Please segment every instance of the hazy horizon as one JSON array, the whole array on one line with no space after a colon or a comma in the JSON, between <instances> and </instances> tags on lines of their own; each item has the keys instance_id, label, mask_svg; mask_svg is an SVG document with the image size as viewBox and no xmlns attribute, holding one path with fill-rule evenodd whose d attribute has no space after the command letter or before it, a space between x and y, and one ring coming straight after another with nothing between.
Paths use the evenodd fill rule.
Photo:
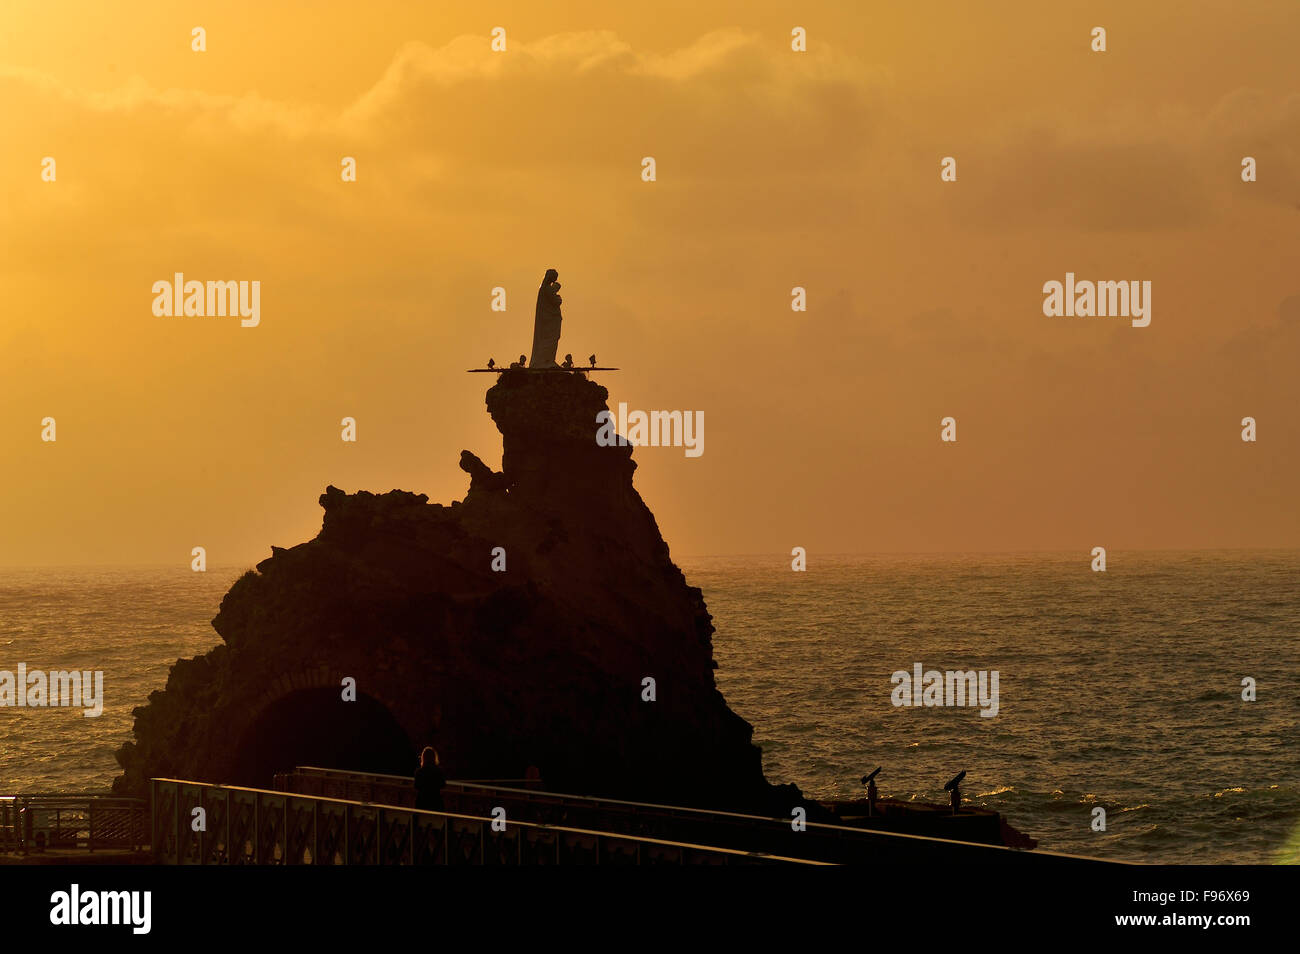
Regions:
<instances>
[{"instance_id":1,"label":"hazy horizon","mask_svg":"<svg viewBox=\"0 0 1300 954\"><path fill-rule=\"evenodd\" d=\"M818 560L842 558L927 557L945 558L954 561L967 557L1051 556L1064 558L1078 555L1078 551L1055 549L1033 550L973 551L924 551L920 550L813 552L807 554L809 569L814 569ZM1212 547L1180 549L1107 549L1107 559L1114 566L1115 557L1130 554L1147 556L1165 554L1173 555L1218 553L1233 554L1300 553L1300 547L1250 547L1244 548ZM43 569L188 569L188 563L166 562L104 563L0 563L0 570ZM768 552L704 553L683 553L669 547L672 560L733 559L771 559L774 564L789 563L792 555ZM269 552L263 556L239 562L208 563L206 572L211 573L224 570L251 570L271 556ZM1086 551L1080 559L1086 566L1093 557Z\"/></svg>"}]
</instances>

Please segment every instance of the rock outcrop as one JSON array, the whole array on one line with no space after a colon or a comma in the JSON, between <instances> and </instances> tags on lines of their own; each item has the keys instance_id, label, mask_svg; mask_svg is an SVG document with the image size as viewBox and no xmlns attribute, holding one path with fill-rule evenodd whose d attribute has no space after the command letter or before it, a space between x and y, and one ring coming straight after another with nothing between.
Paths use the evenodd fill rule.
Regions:
<instances>
[{"instance_id":1,"label":"rock outcrop","mask_svg":"<svg viewBox=\"0 0 1300 954\"><path fill-rule=\"evenodd\" d=\"M688 585L633 484L632 447L598 447L596 414L606 409L607 391L580 374L507 370L487 393L487 407L504 438L501 473L464 451L460 465L472 478L465 500L443 507L407 491L347 494L331 486L320 498L325 520L317 538L274 554L234 583L212 624L225 642L204 656L175 663L165 688L136 710L135 741L122 746L116 792L142 793L153 775L267 787L270 773L303 763L410 774L418 747L434 744L452 778L518 778L535 765L552 790L786 814L801 799L795 786L773 787L764 780L750 725L730 710L714 682L711 638L714 628L700 590ZM355 679L357 702L341 700L346 678ZM642 701L646 677L654 679L655 701Z\"/></svg>"}]
</instances>

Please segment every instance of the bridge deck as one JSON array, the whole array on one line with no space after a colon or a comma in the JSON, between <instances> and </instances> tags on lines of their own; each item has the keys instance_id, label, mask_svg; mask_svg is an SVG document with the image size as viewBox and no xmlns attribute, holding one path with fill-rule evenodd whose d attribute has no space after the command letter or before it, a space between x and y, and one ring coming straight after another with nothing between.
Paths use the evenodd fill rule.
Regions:
<instances>
[{"instance_id":1,"label":"bridge deck","mask_svg":"<svg viewBox=\"0 0 1300 954\"><path fill-rule=\"evenodd\" d=\"M42 793L0 797L0 863L138 862L151 845L154 861L184 864L782 864L943 863L1016 864L1107 863L1083 857L814 822L797 831L787 818L544 791L537 780L504 779L449 782L444 790L444 812L415 810L411 778L304 766L276 778L277 791L154 778L151 802L100 795Z\"/></svg>"},{"instance_id":2,"label":"bridge deck","mask_svg":"<svg viewBox=\"0 0 1300 954\"><path fill-rule=\"evenodd\" d=\"M530 864L822 864L812 860L644 836L449 811L433 812L403 806L170 779L153 779L153 851L157 862L175 864L519 865Z\"/></svg>"},{"instance_id":3,"label":"bridge deck","mask_svg":"<svg viewBox=\"0 0 1300 954\"><path fill-rule=\"evenodd\" d=\"M491 780L483 781L450 781L443 793L447 809L485 815L498 806L511 818L551 825L574 825L592 830L640 835L832 863L914 862L958 858L989 864L1107 863L1093 858L1042 851L1023 851L996 844L997 815L983 819L994 828L983 842L864 829L852 826L807 822L803 831L793 830L791 816L773 818L743 813L542 791L526 780ZM276 778L277 787L287 791L413 806L414 790L411 778L304 766Z\"/></svg>"}]
</instances>

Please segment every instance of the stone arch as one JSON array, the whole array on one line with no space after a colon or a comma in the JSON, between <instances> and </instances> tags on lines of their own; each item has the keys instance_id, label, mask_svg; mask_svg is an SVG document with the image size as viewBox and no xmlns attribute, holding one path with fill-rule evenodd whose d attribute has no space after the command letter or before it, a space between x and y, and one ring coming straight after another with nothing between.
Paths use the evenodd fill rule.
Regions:
<instances>
[{"instance_id":1,"label":"stone arch","mask_svg":"<svg viewBox=\"0 0 1300 954\"><path fill-rule=\"evenodd\" d=\"M302 667L284 672L266 684L266 688L253 704L254 713L260 714L265 708L284 696L296 690L333 688L341 694L345 677L351 676L357 679L359 693L364 690L368 695L391 709L397 709L393 701L372 679L356 672L344 672L326 664L313 667Z\"/></svg>"},{"instance_id":2,"label":"stone arch","mask_svg":"<svg viewBox=\"0 0 1300 954\"><path fill-rule=\"evenodd\" d=\"M274 775L300 765L315 765L328 768L408 775L415 771L416 747L390 700L359 677L355 702L342 700L342 675L325 666L289 672L273 680L251 709L253 713L234 734L231 765L226 773L228 784L265 788L271 787Z\"/></svg>"}]
</instances>

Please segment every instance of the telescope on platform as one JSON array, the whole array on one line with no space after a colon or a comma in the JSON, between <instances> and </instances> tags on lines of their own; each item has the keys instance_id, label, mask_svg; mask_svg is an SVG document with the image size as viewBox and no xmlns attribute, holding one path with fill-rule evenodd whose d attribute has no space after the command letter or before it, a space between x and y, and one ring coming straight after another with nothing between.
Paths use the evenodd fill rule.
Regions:
<instances>
[{"instance_id":1,"label":"telescope on platform","mask_svg":"<svg viewBox=\"0 0 1300 954\"><path fill-rule=\"evenodd\" d=\"M875 777L881 770L883 766L879 766L868 774L863 776L861 780L863 784L867 785L867 797L868 817L874 817L875 811L875 803L877 795L877 787L875 783Z\"/></svg>"},{"instance_id":2,"label":"telescope on platform","mask_svg":"<svg viewBox=\"0 0 1300 954\"><path fill-rule=\"evenodd\" d=\"M966 770L962 770L948 782L944 786L944 791L951 791L951 800L952 812L955 816L958 813L960 805L960 784L967 774Z\"/></svg>"}]
</instances>

